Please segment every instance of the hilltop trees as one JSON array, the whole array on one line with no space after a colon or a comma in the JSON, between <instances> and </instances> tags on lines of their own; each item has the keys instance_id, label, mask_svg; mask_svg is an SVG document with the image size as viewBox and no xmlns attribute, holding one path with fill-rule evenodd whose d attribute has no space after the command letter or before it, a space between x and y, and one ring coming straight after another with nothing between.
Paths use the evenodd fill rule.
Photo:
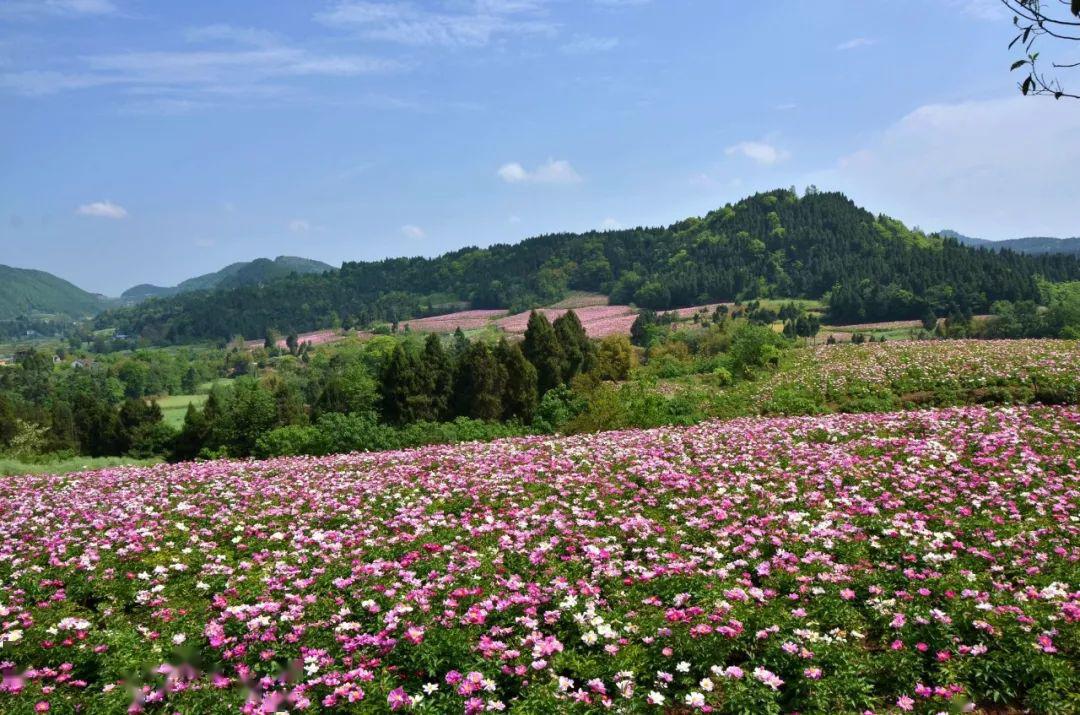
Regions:
<instances>
[{"instance_id":1,"label":"hilltop trees","mask_svg":"<svg viewBox=\"0 0 1080 715\"><path fill-rule=\"evenodd\" d=\"M106 312L97 319L97 326L171 343L227 338L236 334L260 336L273 326L288 326L292 353L301 352L294 333L333 325L335 312L357 327L423 316L434 310L432 295L447 296L479 307L522 308L556 302L573 289L607 293L614 303L630 303L656 311L704 303L786 297L829 300L831 319L853 322L920 318L928 307L945 316L954 306L984 314L995 300L1038 300L1037 275L1056 282L1080 279L1080 260L1074 257L1024 255L1007 251L980 250L960 245L955 240L910 229L896 220L864 210L839 193L774 190L662 228L618 230L595 234L559 234L529 239L518 244L464 249L433 258L406 258L364 263L346 263L338 273L302 276L232 289L190 293ZM542 390L550 381L538 366Z\"/></svg>"}]
</instances>

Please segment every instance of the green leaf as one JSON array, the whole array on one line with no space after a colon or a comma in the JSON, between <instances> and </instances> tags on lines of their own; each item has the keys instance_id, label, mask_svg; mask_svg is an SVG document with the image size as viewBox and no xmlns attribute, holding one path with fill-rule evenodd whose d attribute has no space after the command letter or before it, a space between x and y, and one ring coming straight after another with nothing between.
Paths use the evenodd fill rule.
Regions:
<instances>
[{"instance_id":1,"label":"green leaf","mask_svg":"<svg viewBox=\"0 0 1080 715\"><path fill-rule=\"evenodd\" d=\"M1027 64L1028 60L1017 60L1010 66L1010 71L1014 71L1019 68Z\"/></svg>"},{"instance_id":2,"label":"green leaf","mask_svg":"<svg viewBox=\"0 0 1080 715\"><path fill-rule=\"evenodd\" d=\"M1027 77L1021 87L1022 94L1027 95L1031 89L1033 85L1033 80L1031 76Z\"/></svg>"}]
</instances>

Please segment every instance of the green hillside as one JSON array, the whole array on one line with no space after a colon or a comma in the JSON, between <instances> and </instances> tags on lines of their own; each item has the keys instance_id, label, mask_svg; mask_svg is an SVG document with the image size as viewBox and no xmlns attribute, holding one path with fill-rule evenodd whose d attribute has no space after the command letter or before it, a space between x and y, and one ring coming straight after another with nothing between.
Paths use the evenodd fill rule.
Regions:
<instances>
[{"instance_id":1,"label":"green hillside","mask_svg":"<svg viewBox=\"0 0 1080 715\"><path fill-rule=\"evenodd\" d=\"M306 258L287 256L281 256L274 259L261 258L248 262L240 262L229 265L218 271L188 279L173 287L162 287L149 284L142 284L129 289L122 294L124 301L137 302L153 297L167 297L184 293L221 288L232 288L259 284L296 274L304 275L325 273L337 269L327 264Z\"/></svg>"},{"instance_id":2,"label":"green hillside","mask_svg":"<svg viewBox=\"0 0 1080 715\"><path fill-rule=\"evenodd\" d=\"M105 307L101 297L87 292L68 282L43 271L16 268L0 265L0 320L9 320L17 317L38 314L62 314L72 317L83 317L96 314Z\"/></svg>"},{"instance_id":3,"label":"green hillside","mask_svg":"<svg viewBox=\"0 0 1080 715\"><path fill-rule=\"evenodd\" d=\"M1053 281L1080 279L1080 260L1074 257L1026 255L975 250L950 239L909 229L898 221L860 208L842 194L811 192L801 197L791 191L779 190L753 196L700 217L689 218L667 227L539 236L519 243L465 248L433 258L416 257L344 264L339 272L211 292L187 294L106 313L98 324L163 342L264 335L268 328L300 332L337 324L364 325L376 320L397 320L434 312L439 301L467 300L476 308L520 309L557 302L574 290L605 293L613 303L629 303L655 310L726 300L766 298L800 298L825 300L832 320L842 322L922 318L931 309L938 315L988 311L994 300L1038 300L1038 277Z\"/></svg>"}]
</instances>

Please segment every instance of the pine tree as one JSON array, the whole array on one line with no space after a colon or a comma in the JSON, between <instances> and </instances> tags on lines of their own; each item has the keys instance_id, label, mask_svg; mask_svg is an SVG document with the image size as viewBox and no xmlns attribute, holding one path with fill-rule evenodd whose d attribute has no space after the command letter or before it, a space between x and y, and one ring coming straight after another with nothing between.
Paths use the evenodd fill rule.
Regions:
<instances>
[{"instance_id":1,"label":"pine tree","mask_svg":"<svg viewBox=\"0 0 1080 715\"><path fill-rule=\"evenodd\" d=\"M438 335L431 333L426 339L422 358L427 382L426 386L431 397L432 414L430 419L445 419L450 416L454 377L452 361L444 349L441 340Z\"/></svg>"},{"instance_id":2,"label":"pine tree","mask_svg":"<svg viewBox=\"0 0 1080 715\"><path fill-rule=\"evenodd\" d=\"M496 349L496 355L506 374L506 381L503 393L503 419L517 419L526 424L532 421L538 402L537 375L536 369L525 357L520 345L511 343L503 337Z\"/></svg>"},{"instance_id":3,"label":"pine tree","mask_svg":"<svg viewBox=\"0 0 1080 715\"><path fill-rule=\"evenodd\" d=\"M564 315L555 320L553 324L562 354L561 375L562 382L568 382L577 375L591 370L595 363L595 355L594 348L585 331L576 313L572 310L568 310Z\"/></svg>"},{"instance_id":4,"label":"pine tree","mask_svg":"<svg viewBox=\"0 0 1080 715\"><path fill-rule=\"evenodd\" d=\"M533 311L530 315L522 347L525 356L537 371L539 396L562 384L562 357L558 338L551 324L543 313Z\"/></svg>"},{"instance_id":5,"label":"pine tree","mask_svg":"<svg viewBox=\"0 0 1080 715\"><path fill-rule=\"evenodd\" d=\"M381 379L382 413L383 417L388 423L400 425L415 421L414 412L416 406L416 398L423 392L422 376L417 362L403 345L399 344L395 348L383 371Z\"/></svg>"},{"instance_id":6,"label":"pine tree","mask_svg":"<svg viewBox=\"0 0 1080 715\"><path fill-rule=\"evenodd\" d=\"M461 358L467 351L469 347L469 341L460 327L455 329L453 336L453 340L452 353L455 360Z\"/></svg>"},{"instance_id":7,"label":"pine tree","mask_svg":"<svg viewBox=\"0 0 1080 715\"><path fill-rule=\"evenodd\" d=\"M455 380L454 397L456 413L460 416L481 420L499 420L503 413L502 397L507 379L505 368L501 365L487 345L477 341L471 345L459 363Z\"/></svg>"}]
</instances>

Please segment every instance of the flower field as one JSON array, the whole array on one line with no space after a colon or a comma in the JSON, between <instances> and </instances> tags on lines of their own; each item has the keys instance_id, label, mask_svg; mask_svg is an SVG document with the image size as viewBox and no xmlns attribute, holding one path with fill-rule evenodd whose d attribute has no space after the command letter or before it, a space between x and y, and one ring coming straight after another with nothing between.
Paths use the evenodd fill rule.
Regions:
<instances>
[{"instance_id":1,"label":"flower field","mask_svg":"<svg viewBox=\"0 0 1080 715\"><path fill-rule=\"evenodd\" d=\"M79 475L0 478L0 712L432 712L722 712L726 713L959 712L968 702L992 712L1076 713L1080 705L1080 418L1076 407L973 408L886 414L739 420L687 428L607 433L562 439L532 438L374 454L114 469Z\"/></svg>"},{"instance_id":2,"label":"flower field","mask_svg":"<svg viewBox=\"0 0 1080 715\"><path fill-rule=\"evenodd\" d=\"M1064 340L949 340L945 341L896 341L884 343L823 345L799 353L793 365L777 374L756 393L754 400L760 406L768 406L779 394L796 395L807 402L821 406L838 404L869 409L859 401L877 400L897 408L901 402L948 404L976 401L1023 402L1036 401L1074 403L1080 402L1080 342ZM782 412L789 413L791 405L782 402Z\"/></svg>"},{"instance_id":3,"label":"flower field","mask_svg":"<svg viewBox=\"0 0 1080 715\"><path fill-rule=\"evenodd\" d=\"M470 310L429 317L403 322L401 328L408 327L413 331L440 333L452 333L458 329L466 330L481 329L487 327L494 319L507 315L507 310Z\"/></svg>"},{"instance_id":4,"label":"flower field","mask_svg":"<svg viewBox=\"0 0 1080 715\"><path fill-rule=\"evenodd\" d=\"M589 337L596 340L613 334L630 334L630 329L637 317L634 309L629 306L613 305L589 306L574 310ZM497 325L504 331L514 334L524 334L531 312L524 312L498 320ZM538 310L551 321L561 317L568 310L547 308Z\"/></svg>"}]
</instances>

